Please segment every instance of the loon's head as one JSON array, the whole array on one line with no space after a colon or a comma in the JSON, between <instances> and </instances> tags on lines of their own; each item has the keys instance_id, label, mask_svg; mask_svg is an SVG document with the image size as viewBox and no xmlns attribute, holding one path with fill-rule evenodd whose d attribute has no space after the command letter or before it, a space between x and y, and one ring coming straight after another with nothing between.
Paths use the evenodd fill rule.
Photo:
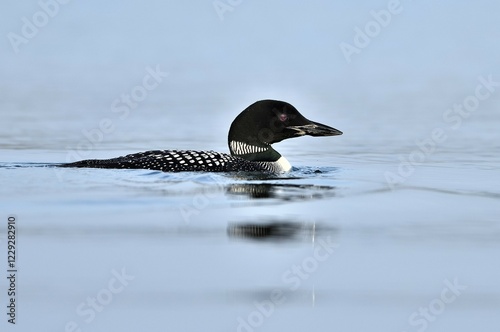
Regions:
<instances>
[{"instance_id":1,"label":"loon's head","mask_svg":"<svg viewBox=\"0 0 500 332\"><path fill-rule=\"evenodd\" d=\"M342 135L341 131L325 125L308 120L292 105L283 101L271 100L262 100L256 102L248 107L236 117L231 126L229 131L228 140L229 147L231 154L247 160L258 161L276 161L282 156L270 146L272 144L281 141L285 139L307 135L314 136L327 136Z\"/></svg>"}]
</instances>

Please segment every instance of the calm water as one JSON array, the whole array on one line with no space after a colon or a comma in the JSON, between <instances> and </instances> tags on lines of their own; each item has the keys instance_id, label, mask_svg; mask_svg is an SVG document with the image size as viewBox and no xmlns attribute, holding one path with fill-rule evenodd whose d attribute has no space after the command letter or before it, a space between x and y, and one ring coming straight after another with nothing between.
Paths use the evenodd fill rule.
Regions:
<instances>
[{"instance_id":1,"label":"calm water","mask_svg":"<svg viewBox=\"0 0 500 332\"><path fill-rule=\"evenodd\" d=\"M273 178L254 178L242 175L218 174L170 174L141 170L57 169L38 162L54 163L65 159L66 150L25 148L4 150L0 167L3 222L2 231L6 228L6 214L15 214L18 220L19 326L29 330L42 326L45 331L61 330L72 321L84 330L98 331L110 329L227 330L324 329L330 325L347 330L363 330L377 326L377 330L417 330L427 324L465 331L473 328L479 319L486 326L498 326L499 289L498 285L499 269L496 261L500 253L498 162L485 148L472 159L450 149L439 154L454 161L437 160L418 167L404 184L390 189L383 173L396 167L392 156L367 143L364 148L335 147L344 137L285 142L281 151L296 165L292 173ZM467 287L450 304L434 303L429 320L420 314L410 322L409 316L440 298L448 280ZM115 294L106 291L114 272L123 270L134 279ZM127 151L101 150L96 154L114 156ZM89 297L100 299L95 310L89 303ZM190 141L196 148L210 144ZM147 127L147 119L139 125ZM327 146L328 153L319 152Z\"/></svg>"},{"instance_id":2,"label":"calm water","mask_svg":"<svg viewBox=\"0 0 500 332\"><path fill-rule=\"evenodd\" d=\"M211 2L199 3L200 9L154 2L148 7L137 5L68 4L16 54L5 39L0 84L0 180L0 270L7 276L7 218L16 216L17 312L15 327L7 322L8 279L0 279L1 331L285 331L499 331L500 269L500 171L500 85L499 58L495 33L497 3L436 5L432 10L420 3L403 2L405 10L348 65L340 50L339 42L352 42L354 28L370 21L370 10L386 8L387 3L375 1L343 6L324 3L309 7L278 3L269 6L244 1L221 21ZM320 138L305 137L282 142L275 146L295 167L285 175L256 177L246 174L167 173L141 170L57 169L54 164L78 159L107 158L151 149L211 149L227 153L227 131L234 117L250 103L263 98L283 99L295 105L304 116L344 131L344 136ZM1 23L2 34L21 30L23 16L31 17L39 8L37 3L1 5L12 14ZM145 78L156 70L161 72L154 89L140 90ZM135 91L138 97L132 106L120 98ZM124 25L109 27L110 14ZM465 12L471 25L461 24Z\"/></svg>"}]
</instances>

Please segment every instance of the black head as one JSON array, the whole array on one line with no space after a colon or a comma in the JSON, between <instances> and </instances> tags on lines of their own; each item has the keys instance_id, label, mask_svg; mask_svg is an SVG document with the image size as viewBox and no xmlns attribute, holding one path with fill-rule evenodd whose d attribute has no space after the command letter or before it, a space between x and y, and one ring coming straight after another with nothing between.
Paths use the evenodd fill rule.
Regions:
<instances>
[{"instance_id":1,"label":"black head","mask_svg":"<svg viewBox=\"0 0 500 332\"><path fill-rule=\"evenodd\" d=\"M311 121L302 116L296 108L290 104L282 101L272 100L262 100L256 102L248 107L236 117L230 128L228 140L231 153L235 154L231 146L231 142L241 142L251 146L266 147L273 143L279 142L285 139L307 135L312 136L327 136L342 135L341 131L325 125Z\"/></svg>"}]
</instances>

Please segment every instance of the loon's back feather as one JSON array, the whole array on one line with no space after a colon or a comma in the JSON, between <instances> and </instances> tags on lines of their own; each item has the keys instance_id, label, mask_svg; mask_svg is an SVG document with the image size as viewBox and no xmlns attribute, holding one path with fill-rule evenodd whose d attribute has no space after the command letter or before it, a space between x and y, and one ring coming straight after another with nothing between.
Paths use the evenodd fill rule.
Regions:
<instances>
[{"instance_id":1,"label":"loon's back feather","mask_svg":"<svg viewBox=\"0 0 500 332\"><path fill-rule=\"evenodd\" d=\"M175 172L196 171L219 172L246 171L248 172L259 171L278 171L273 167L273 163L259 162L252 162L239 157L229 155L229 154L212 151L174 150L155 150L132 154L110 159L89 159L61 165L63 167L107 168L118 169L144 169L157 170L165 172Z\"/></svg>"}]
</instances>

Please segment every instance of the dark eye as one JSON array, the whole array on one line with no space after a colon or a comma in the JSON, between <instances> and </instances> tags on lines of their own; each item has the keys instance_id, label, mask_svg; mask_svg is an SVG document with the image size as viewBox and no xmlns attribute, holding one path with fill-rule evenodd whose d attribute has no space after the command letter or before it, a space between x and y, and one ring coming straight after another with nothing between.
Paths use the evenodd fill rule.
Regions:
<instances>
[{"instance_id":1,"label":"dark eye","mask_svg":"<svg viewBox=\"0 0 500 332\"><path fill-rule=\"evenodd\" d=\"M287 114L282 113L278 115L280 121L284 122L288 120L288 118Z\"/></svg>"}]
</instances>

